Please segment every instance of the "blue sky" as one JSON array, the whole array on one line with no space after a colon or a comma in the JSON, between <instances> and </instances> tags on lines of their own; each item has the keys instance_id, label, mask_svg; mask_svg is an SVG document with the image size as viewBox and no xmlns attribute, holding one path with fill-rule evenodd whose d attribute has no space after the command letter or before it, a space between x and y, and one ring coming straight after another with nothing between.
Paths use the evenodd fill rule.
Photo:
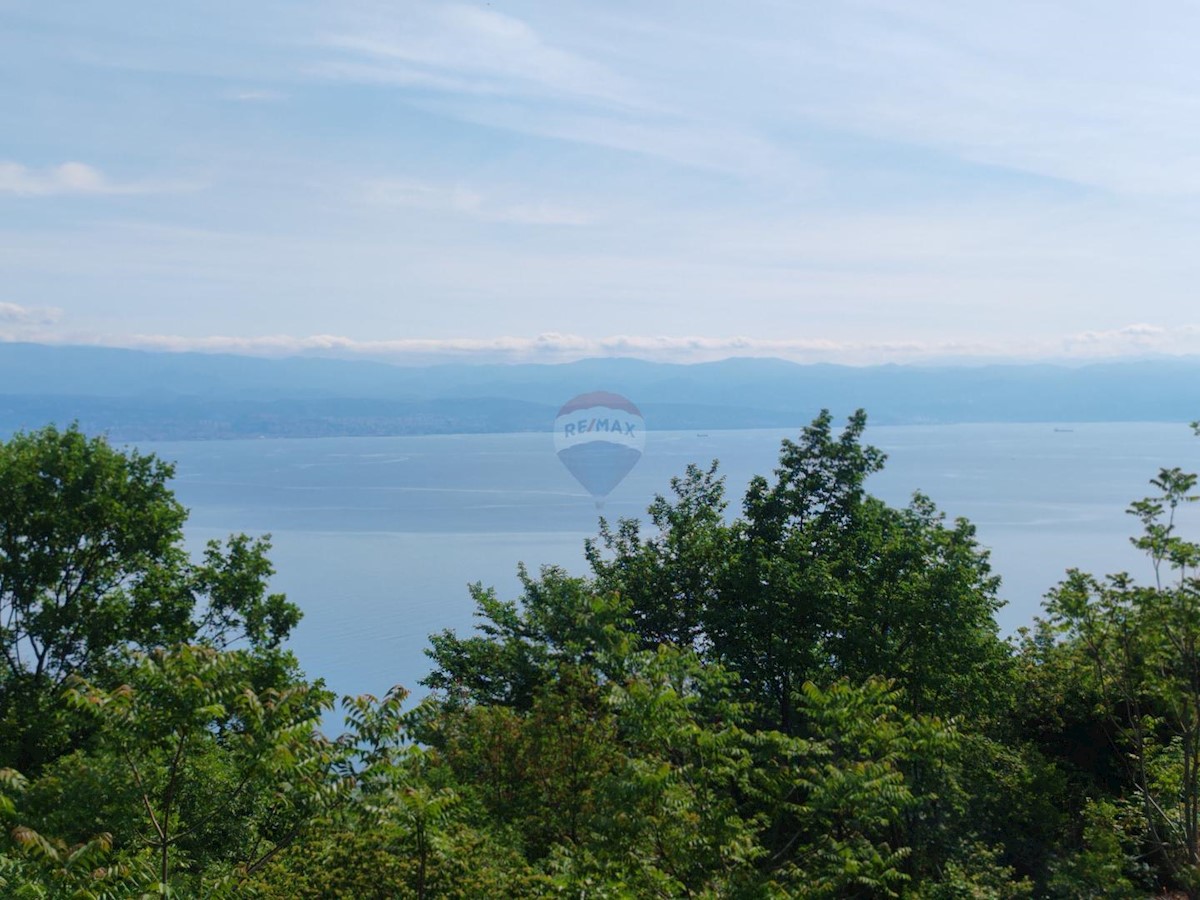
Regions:
<instances>
[{"instance_id":1,"label":"blue sky","mask_svg":"<svg viewBox=\"0 0 1200 900\"><path fill-rule=\"evenodd\" d=\"M261 353L315 352L409 361L448 358L554 360L609 354L689 361L750 354L849 362L1100 357L1200 352L1196 237L1200 219L1200 8L1191 3L878 1L807 3L794 0L433 3L415 2L0 2L0 338Z\"/></svg>"}]
</instances>

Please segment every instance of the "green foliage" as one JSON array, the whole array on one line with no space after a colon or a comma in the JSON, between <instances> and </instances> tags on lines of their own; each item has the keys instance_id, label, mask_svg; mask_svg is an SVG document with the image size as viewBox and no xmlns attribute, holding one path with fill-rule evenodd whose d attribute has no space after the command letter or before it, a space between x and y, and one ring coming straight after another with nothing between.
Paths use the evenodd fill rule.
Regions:
<instances>
[{"instance_id":1,"label":"green foliage","mask_svg":"<svg viewBox=\"0 0 1200 900\"><path fill-rule=\"evenodd\" d=\"M513 846L509 834L498 831L456 786L450 772L434 755L410 742L410 730L427 710L403 711L407 691L396 687L380 700L368 695L343 700L348 731L339 742L343 751L336 766L337 775L352 787L342 803L329 807L329 813L239 886L243 896L294 898L497 897L544 896L546 881L536 875Z\"/></svg>"},{"instance_id":2,"label":"green foliage","mask_svg":"<svg viewBox=\"0 0 1200 900\"><path fill-rule=\"evenodd\" d=\"M412 706L404 689L342 700L346 731L332 741L319 732L333 695L304 679L284 643L300 612L269 589L269 542L238 534L190 559L182 550L183 511L167 488L170 466L68 430L19 435L0 449L0 683L0 895L25 898L182 896L267 898L692 897L958 900L1148 896L1169 887L1200 895L1200 547L1179 536L1175 513L1192 499L1197 477L1167 468L1153 482L1159 493L1131 506L1155 581L1072 572L1047 600L1047 616L1010 645L996 636L997 582L968 522L949 522L924 495L896 509L866 493L885 457L862 441L866 418L857 412L838 435L827 412L783 446L773 478L755 478L732 519L717 466L688 468L649 509L649 522L604 523L586 549L591 575L520 568L521 594L511 602L476 584L477 631L431 637L431 696Z\"/></svg>"},{"instance_id":3,"label":"green foliage","mask_svg":"<svg viewBox=\"0 0 1200 900\"><path fill-rule=\"evenodd\" d=\"M1074 900L1131 900L1149 894L1146 883L1148 873L1146 865L1138 859L1137 848L1144 826L1136 806L1118 805L1108 800L1088 800L1083 811L1083 828L1080 848L1054 864L1048 886L1049 896Z\"/></svg>"},{"instance_id":4,"label":"green foliage","mask_svg":"<svg viewBox=\"0 0 1200 900\"><path fill-rule=\"evenodd\" d=\"M18 434L0 446L0 617L0 648L5 681L20 677L44 678L59 686L71 672L99 663L129 642L147 643L163 636L178 638L188 619L179 596L154 595L156 609L151 609L149 585L157 586L181 562L179 547L186 512L165 487L173 468L151 456L119 452L100 438L88 439L74 426L63 433L52 427L30 434Z\"/></svg>"},{"instance_id":5,"label":"green foliage","mask_svg":"<svg viewBox=\"0 0 1200 900\"><path fill-rule=\"evenodd\" d=\"M476 583L471 588L480 621L478 636L462 638L449 631L431 636L428 654L438 667L422 683L441 692L448 702L495 704L527 709L563 662L620 668L630 645L628 605L615 596L596 593L585 579L571 577L557 567L544 567L540 579L533 579L522 565L518 573L524 590L519 603L498 600L494 591Z\"/></svg>"},{"instance_id":6,"label":"green foliage","mask_svg":"<svg viewBox=\"0 0 1200 900\"><path fill-rule=\"evenodd\" d=\"M620 630L632 626L611 603L581 602L578 580L565 587L561 572L546 570L546 584L527 580L521 603L501 604L484 594L482 636L462 640L443 634L436 645L440 685L486 684L486 690L444 696L421 715L421 737L450 770L464 802L483 807L487 820L520 837L522 853L565 891L611 896L739 895L893 896L912 879L907 867L913 848L905 843L908 822L937 819L943 793L949 793L958 738L952 726L904 711L902 691L876 680L857 687L843 680L823 689L809 682L799 691L796 734L755 730L752 710L736 700L738 678L692 651L664 645L643 651ZM547 615L545 604L558 597L566 610L594 608L602 615L587 629L573 615ZM506 674L498 660L518 662ZM515 685L537 685L527 693Z\"/></svg>"},{"instance_id":7,"label":"green foliage","mask_svg":"<svg viewBox=\"0 0 1200 900\"><path fill-rule=\"evenodd\" d=\"M742 676L746 697L755 701L763 724L794 732L799 689L809 679L824 684L843 676L858 682L877 675L893 679L912 710L938 714L997 714L1008 701L1009 651L996 635L997 583L967 521L948 526L930 499L918 494L905 509L895 509L866 494L865 481L885 463L883 453L861 442L867 417L859 410L838 436L826 411L804 430L799 441L784 441L774 481L757 476L748 487L741 517L726 524L723 484L714 465L706 471L690 466L684 478L672 480L673 498L658 497L649 509L657 534L644 538L637 520L624 520L614 529L602 521L599 539L586 547L598 590L617 594L630 605L634 626L644 647L664 642L692 648Z\"/></svg>"},{"instance_id":8,"label":"green foliage","mask_svg":"<svg viewBox=\"0 0 1200 900\"><path fill-rule=\"evenodd\" d=\"M61 705L61 689L74 674L117 684L129 652L189 642L225 647L240 642L265 650L277 647L300 618L299 610L280 595L267 594L265 584L273 571L267 559L269 541L235 534L225 545L210 541L201 562L192 563L182 545L186 511L167 487L174 468L153 456L113 448L103 437L88 438L73 426L62 432L51 425L34 433L20 433L0 445L0 725L0 762L31 773L87 738L83 725L69 716Z\"/></svg>"},{"instance_id":9,"label":"green foliage","mask_svg":"<svg viewBox=\"0 0 1200 900\"><path fill-rule=\"evenodd\" d=\"M255 691L256 662L250 653L184 645L170 651L158 650L143 657L131 672L129 682L109 690L80 681L67 692L72 705L99 722L95 759L109 777L122 777L132 783L136 805L121 818L138 817L142 843L155 853L160 883L193 884L197 861L223 862L252 869L264 855L292 839L330 798L337 785L328 776L335 754L314 734L321 712L333 702L330 693L301 683ZM183 860L185 873L174 873L172 863ZM222 849L214 860L211 850L214 846Z\"/></svg>"},{"instance_id":10,"label":"green foliage","mask_svg":"<svg viewBox=\"0 0 1200 900\"><path fill-rule=\"evenodd\" d=\"M631 618L644 646L651 649L664 642L692 649L703 636L702 626L706 611L716 602L716 590L729 548L730 535L722 520L725 509L724 480L719 474L716 461L706 470L690 464L684 476L671 479L672 500L659 494L647 510L656 533L644 539L639 519L622 519L615 529L601 518L599 537L586 541L585 552L600 592L619 592L630 606Z\"/></svg>"},{"instance_id":11,"label":"green foliage","mask_svg":"<svg viewBox=\"0 0 1200 900\"><path fill-rule=\"evenodd\" d=\"M28 900L65 896L86 900L141 896L157 889L158 884L151 861L145 853L114 852L112 835L103 832L74 844L68 844L64 839L48 837L24 824L18 824L17 802L29 789L28 780L9 768L0 772L0 819L7 828L7 841L0 840L0 889L16 900Z\"/></svg>"},{"instance_id":12,"label":"green foliage","mask_svg":"<svg viewBox=\"0 0 1200 900\"><path fill-rule=\"evenodd\" d=\"M1019 900L1033 896L1034 887L1030 879L1017 877L1013 868L1002 863L1003 849L976 842L960 847L955 856L947 861L940 875L921 884L913 892L913 896L926 900Z\"/></svg>"},{"instance_id":13,"label":"green foliage","mask_svg":"<svg viewBox=\"0 0 1200 900\"><path fill-rule=\"evenodd\" d=\"M1113 740L1125 751L1126 775L1141 804L1147 846L1169 876L1192 895L1200 891L1200 583L1194 574L1200 546L1178 537L1174 516L1181 505L1195 501L1196 476L1165 468L1152 483L1162 493L1132 504L1129 511L1142 522L1143 534L1133 542L1151 558L1155 580L1154 586L1139 586L1126 574L1113 575L1102 581L1075 569L1052 593L1047 605L1052 622L1078 650L1079 677L1088 681L1098 698Z\"/></svg>"},{"instance_id":14,"label":"green foliage","mask_svg":"<svg viewBox=\"0 0 1200 900\"><path fill-rule=\"evenodd\" d=\"M252 539L243 534L230 536L223 547L218 541L208 541L202 563L191 570L188 586L192 597L205 598L203 604L197 604L196 619L189 631L189 638L223 648L242 643L258 648L276 649L299 622L301 615L296 605L287 602L284 595L267 593L266 584L275 571L267 556L271 545L267 538Z\"/></svg>"}]
</instances>

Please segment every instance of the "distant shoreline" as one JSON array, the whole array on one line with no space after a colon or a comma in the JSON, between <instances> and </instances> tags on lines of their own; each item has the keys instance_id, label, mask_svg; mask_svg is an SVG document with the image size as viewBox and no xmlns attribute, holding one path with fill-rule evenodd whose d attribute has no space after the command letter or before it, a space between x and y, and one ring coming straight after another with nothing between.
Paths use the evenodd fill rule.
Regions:
<instances>
[{"instance_id":1,"label":"distant shoreline","mask_svg":"<svg viewBox=\"0 0 1200 900\"><path fill-rule=\"evenodd\" d=\"M216 440L528 433L547 430L562 402L582 392L607 389L632 399L654 429L699 432L802 427L825 407L840 419L863 407L872 424L901 425L1039 423L1061 428L1087 422L1190 422L1200 418L1200 359L1178 359L1084 365L872 366L801 365L774 359L731 359L715 363L681 365L612 358L551 365L449 365L402 367L369 362L300 357L272 359L191 353L159 353L91 347L0 343L0 434L77 421L86 432L110 434L114 440Z\"/></svg>"},{"instance_id":2,"label":"distant shoreline","mask_svg":"<svg viewBox=\"0 0 1200 900\"><path fill-rule=\"evenodd\" d=\"M543 429L529 429L518 431L461 431L377 434L269 435L245 435L222 437L173 438L134 438L108 434L109 439L120 443L204 443L278 441L411 438L461 438L519 436L543 434L550 438L552 430L548 427ZM914 429L927 428L957 428L988 427L1004 425L1021 426L1045 426L1047 432L1066 435L1093 426L1132 426L1141 425L1190 427L1187 421L1159 419L1155 420L1116 420L1071 422L1071 428L1055 428L1052 423L1041 421L904 422L871 422L867 430L882 428ZM766 433L797 432L804 423L793 426L782 425L709 429L714 434L725 434L735 432L762 432ZM647 434L689 437L702 440L711 434L697 434L687 428L667 429L649 428Z\"/></svg>"}]
</instances>

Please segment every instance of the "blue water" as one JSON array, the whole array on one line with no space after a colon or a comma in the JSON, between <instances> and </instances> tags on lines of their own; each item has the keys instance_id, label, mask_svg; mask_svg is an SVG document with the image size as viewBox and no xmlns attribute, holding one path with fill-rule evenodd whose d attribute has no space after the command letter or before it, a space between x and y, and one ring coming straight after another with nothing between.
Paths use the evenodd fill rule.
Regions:
<instances>
[{"instance_id":1,"label":"blue water","mask_svg":"<svg viewBox=\"0 0 1200 900\"><path fill-rule=\"evenodd\" d=\"M187 536L192 547L234 531L273 534L274 588L286 592L306 613L291 642L306 671L342 693L382 692L396 682L419 691L417 681L427 673L426 637L441 628L469 629L474 622L467 584L478 580L514 597L516 563L555 564L583 573L583 540L594 533L598 511L554 455L550 434L521 434L160 443L140 445L178 463L175 490L191 512ZM1200 443L1183 424L1074 424L1069 432L1025 424L870 427L867 439L889 453L887 468L869 482L869 490L892 503L903 504L915 489L929 494L948 515L968 517L1004 582L1000 626L1009 633L1037 615L1042 597L1070 565L1098 572L1147 573L1146 565L1127 540L1137 522L1123 512L1131 500L1149 493L1148 480L1164 465L1200 470ZM643 460L607 500L604 516L637 516L687 463L721 459L735 510L749 477L773 469L783 430L649 433Z\"/></svg>"}]
</instances>

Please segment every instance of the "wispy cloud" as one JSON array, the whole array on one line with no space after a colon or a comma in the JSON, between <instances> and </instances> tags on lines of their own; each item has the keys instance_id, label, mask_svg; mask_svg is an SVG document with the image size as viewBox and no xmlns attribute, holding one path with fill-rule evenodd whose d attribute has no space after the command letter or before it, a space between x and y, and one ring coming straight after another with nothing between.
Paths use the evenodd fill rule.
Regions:
<instances>
[{"instance_id":1,"label":"wispy cloud","mask_svg":"<svg viewBox=\"0 0 1200 900\"><path fill-rule=\"evenodd\" d=\"M760 0L671 3L417 2L173 5L148 18L132 0L109 5L24 4L23 27L0 33L0 58L14 76L0 84L0 123L22 136L0 165L0 206L21 212L0 223L5 298L65 307L81 341L103 333L232 336L182 339L249 351L368 353L354 337L557 333L553 339L497 337L494 346L459 342L379 345L379 354L492 353L499 359L592 353L704 354L763 353L807 359L882 359L1194 352L1193 315L1199 266L1193 245L1200 212L1200 71L1193 61L1200 9L1186 0L1165 0L1153 17L1108 0L1090 6L1018 0L992 8L940 0L865 0L821 5ZM181 198L142 168L148 159L161 172L204 172L205 192Z\"/></svg>"},{"instance_id":2,"label":"wispy cloud","mask_svg":"<svg viewBox=\"0 0 1200 900\"><path fill-rule=\"evenodd\" d=\"M946 0L864 0L816 22L791 52L793 73L806 84L820 78L820 89L793 92L785 100L789 114L883 139L938 149L954 157L1071 182L1122 194L1167 197L1200 192L1200 129L1196 128L1200 74L1191 63L1200 13L1186 0L1168 0L1151 16L1135 16L1121 3L1048 4L1032 0L1013 0L1000 6L967 6ZM771 51L780 65L784 49L778 43Z\"/></svg>"},{"instance_id":3,"label":"wispy cloud","mask_svg":"<svg viewBox=\"0 0 1200 900\"><path fill-rule=\"evenodd\" d=\"M0 161L0 194L13 194L18 196L37 197L72 195L115 195L172 192L188 189L195 186L179 182L166 182L149 180L133 181L115 181L95 167L81 162L71 161L38 170L12 161Z\"/></svg>"},{"instance_id":4,"label":"wispy cloud","mask_svg":"<svg viewBox=\"0 0 1200 900\"><path fill-rule=\"evenodd\" d=\"M379 79L395 78L399 82L475 93L584 99L608 104L636 105L632 87L609 69L583 57L552 45L524 20L487 8L462 4L433 4L424 7L406 8L399 15L372 20L359 31L330 34L324 40L327 47L343 53L353 64L368 60L371 69L337 69L336 61L330 71L347 75L372 73Z\"/></svg>"},{"instance_id":5,"label":"wispy cloud","mask_svg":"<svg viewBox=\"0 0 1200 900\"><path fill-rule=\"evenodd\" d=\"M652 81L578 51L565 49L546 39L527 20L476 6L449 4L389 18L371 17L355 31L327 34L322 43L334 56L315 67L319 74L333 79L382 84L435 96L424 101L443 113L472 123L552 139L640 154L685 166L727 173L786 173L793 179L807 175L799 161L755 130L682 97L681 103L657 97Z\"/></svg>"},{"instance_id":6,"label":"wispy cloud","mask_svg":"<svg viewBox=\"0 0 1200 900\"><path fill-rule=\"evenodd\" d=\"M8 302L0 302L0 323L7 325L26 326L38 326L55 324L62 316L62 310L55 307L30 307Z\"/></svg>"},{"instance_id":7,"label":"wispy cloud","mask_svg":"<svg viewBox=\"0 0 1200 900\"><path fill-rule=\"evenodd\" d=\"M538 200L511 201L499 199L462 184L449 186L415 180L395 179L379 179L367 183L363 190L364 197L374 203L460 215L481 221L522 225L561 225L574 226L590 224L595 217L584 210L565 205Z\"/></svg>"},{"instance_id":8,"label":"wispy cloud","mask_svg":"<svg viewBox=\"0 0 1200 900\"><path fill-rule=\"evenodd\" d=\"M1200 14L1187 0L1168 0L1155 17L1138 17L1121 4L1058 4L1019 0L991 8L968 8L948 0L870 0L829 6L818 15L807 4L747 3L735 16L711 0L696 0L683 19L669 6L638 5L550 11L517 1L501 12L463 4L433 5L392 15L366 14L326 33L324 74L342 79L372 81L443 95L437 108L463 119L545 136L655 155L688 165L724 160L728 169L749 177L783 179L803 160L815 166L807 141L830 136L866 138L905 153L920 148L961 164L1006 170L1122 194L1169 197L1200 192L1200 129L1196 128L1200 74L1191 63Z\"/></svg>"},{"instance_id":9,"label":"wispy cloud","mask_svg":"<svg viewBox=\"0 0 1200 900\"><path fill-rule=\"evenodd\" d=\"M287 95L283 92L275 89L257 88L231 90L225 95L227 99L245 103L269 103L282 101Z\"/></svg>"}]
</instances>

